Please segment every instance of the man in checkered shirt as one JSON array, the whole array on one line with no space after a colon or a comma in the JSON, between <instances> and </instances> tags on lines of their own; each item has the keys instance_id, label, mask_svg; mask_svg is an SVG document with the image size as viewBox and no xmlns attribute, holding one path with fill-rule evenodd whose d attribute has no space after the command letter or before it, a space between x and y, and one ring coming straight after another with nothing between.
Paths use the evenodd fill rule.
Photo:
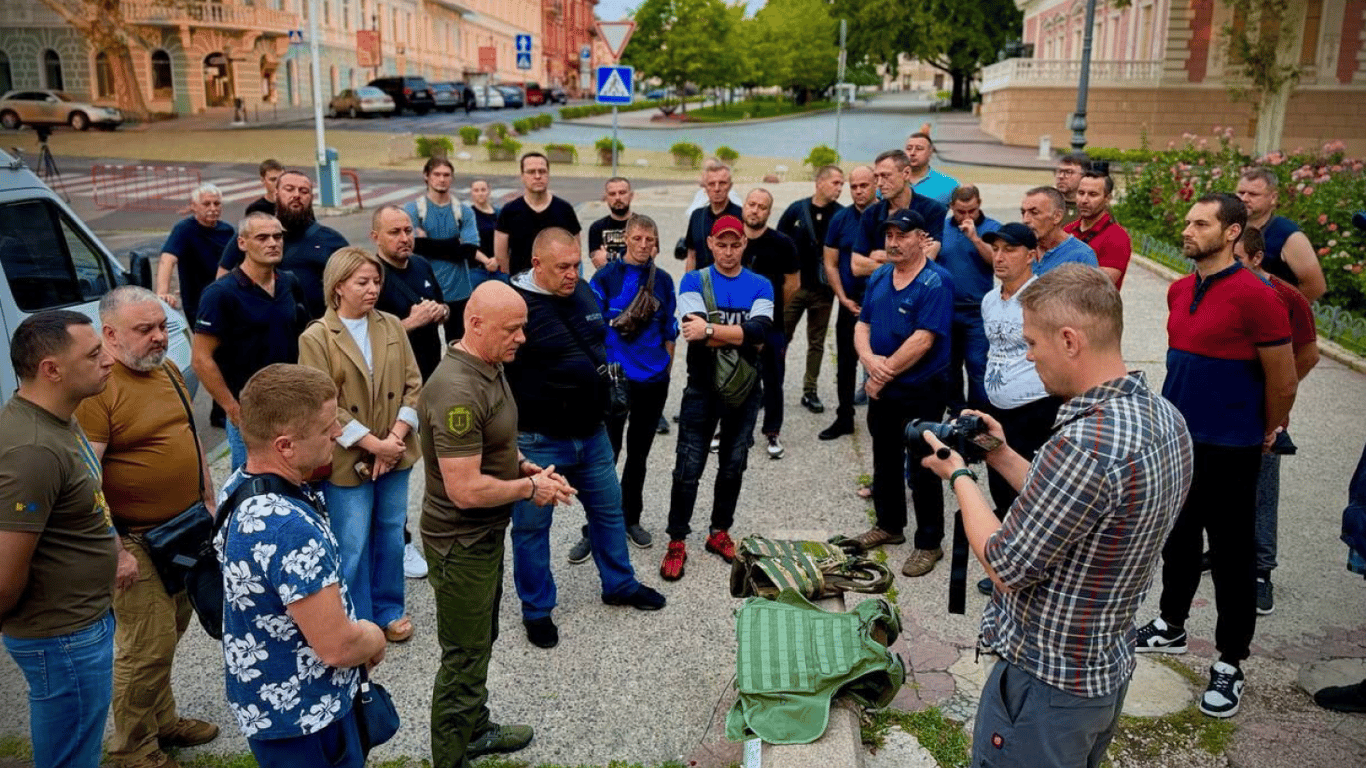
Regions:
<instances>
[{"instance_id":1,"label":"man in checkered shirt","mask_svg":"<svg viewBox=\"0 0 1366 768\"><path fill-rule=\"evenodd\" d=\"M1020 492L1003 521L998 521L979 485L956 452L941 460L932 453L923 463L950 482L960 504L967 539L996 587L983 617L982 640L1001 656L989 676L976 715L972 765L1048 767L1099 766L1115 730L1134 667L1134 616L1153 580L1159 553L1191 484L1192 442L1184 420L1173 405L1149 388L1142 372L1127 372L1121 351L1122 301L1112 282L1096 268L1071 263L1053 269L1022 291L1023 331L1031 358L1048 393L1068 398L1059 411L1052 436L1030 464L1006 445L988 453L987 462ZM983 415L995 438L1007 439L996 420ZM926 431L925 437L936 450L943 446Z\"/></svg>"}]
</instances>

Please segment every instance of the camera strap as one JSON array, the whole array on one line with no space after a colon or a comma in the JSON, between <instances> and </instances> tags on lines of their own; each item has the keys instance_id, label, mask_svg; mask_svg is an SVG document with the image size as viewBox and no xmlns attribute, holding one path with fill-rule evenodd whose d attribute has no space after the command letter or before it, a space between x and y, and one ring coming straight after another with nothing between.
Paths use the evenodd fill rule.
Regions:
<instances>
[{"instance_id":1,"label":"camera strap","mask_svg":"<svg viewBox=\"0 0 1366 768\"><path fill-rule=\"evenodd\" d=\"M951 614L965 614L965 595L967 576L968 556L970 551L968 539L965 532L961 509L954 513L954 529L950 568L948 609Z\"/></svg>"}]
</instances>

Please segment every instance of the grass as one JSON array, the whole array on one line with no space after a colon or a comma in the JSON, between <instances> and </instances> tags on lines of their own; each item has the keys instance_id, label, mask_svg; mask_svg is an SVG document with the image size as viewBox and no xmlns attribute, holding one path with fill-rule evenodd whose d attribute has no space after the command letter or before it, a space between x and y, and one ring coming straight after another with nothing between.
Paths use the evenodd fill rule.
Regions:
<instances>
[{"instance_id":1,"label":"grass","mask_svg":"<svg viewBox=\"0 0 1366 768\"><path fill-rule=\"evenodd\" d=\"M1226 752L1236 728L1232 721L1212 718L1200 713L1196 705L1192 704L1183 710L1157 718L1145 718L1122 716L1109 752L1110 757L1123 756L1126 763L1152 760L1182 749L1198 749L1212 755L1221 755ZM1201 674L1176 659L1153 653L1154 660L1179 674L1197 690L1203 689L1208 682ZM1115 762L1111 758L1106 764L1113 766Z\"/></svg>"},{"instance_id":2,"label":"grass","mask_svg":"<svg viewBox=\"0 0 1366 768\"><path fill-rule=\"evenodd\" d=\"M832 101L820 101L810 102L804 105L798 105L790 101L776 101L768 99L738 101L727 105L719 104L691 110L687 113L689 122L715 123L736 121L757 118L766 118L829 109L835 106Z\"/></svg>"},{"instance_id":3,"label":"grass","mask_svg":"<svg viewBox=\"0 0 1366 768\"><path fill-rule=\"evenodd\" d=\"M861 728L861 737L864 744L874 749L884 747L887 733L894 726L916 737L922 747L929 751L940 768L969 768L969 740L960 723L948 718L935 706L916 712L908 712L890 709L880 710L865 718Z\"/></svg>"},{"instance_id":4,"label":"grass","mask_svg":"<svg viewBox=\"0 0 1366 768\"><path fill-rule=\"evenodd\" d=\"M30 743L27 739L15 736L0 737L0 758L8 758L28 760L32 758L32 751Z\"/></svg>"}]
</instances>

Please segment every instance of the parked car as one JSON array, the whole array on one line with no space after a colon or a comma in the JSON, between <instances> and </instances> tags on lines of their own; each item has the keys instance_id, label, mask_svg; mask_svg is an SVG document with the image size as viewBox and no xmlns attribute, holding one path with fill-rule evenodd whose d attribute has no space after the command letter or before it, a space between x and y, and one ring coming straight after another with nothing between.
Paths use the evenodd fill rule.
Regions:
<instances>
[{"instance_id":1,"label":"parked car","mask_svg":"<svg viewBox=\"0 0 1366 768\"><path fill-rule=\"evenodd\" d=\"M395 103L390 96L378 88L371 86L363 86L356 89L345 89L329 102L329 115L334 118L345 115L351 118L381 114L389 116L395 112Z\"/></svg>"},{"instance_id":2,"label":"parked car","mask_svg":"<svg viewBox=\"0 0 1366 768\"><path fill-rule=\"evenodd\" d=\"M567 104L569 99L568 95L561 87L555 86L545 90L545 103L552 103Z\"/></svg>"},{"instance_id":3,"label":"parked car","mask_svg":"<svg viewBox=\"0 0 1366 768\"><path fill-rule=\"evenodd\" d=\"M462 84L446 81L430 83L436 109L444 112L451 113L458 109L463 109L465 105L465 96Z\"/></svg>"},{"instance_id":4,"label":"parked car","mask_svg":"<svg viewBox=\"0 0 1366 768\"><path fill-rule=\"evenodd\" d=\"M649 91L644 95L647 100L661 100L671 97L671 91L668 89L660 88L656 88Z\"/></svg>"},{"instance_id":5,"label":"parked car","mask_svg":"<svg viewBox=\"0 0 1366 768\"><path fill-rule=\"evenodd\" d=\"M487 88L482 85L472 85L470 88L475 98L474 104L476 109L502 109L505 105L505 101L501 93L495 85L488 85Z\"/></svg>"},{"instance_id":6,"label":"parked car","mask_svg":"<svg viewBox=\"0 0 1366 768\"><path fill-rule=\"evenodd\" d=\"M537 106L546 103L546 94L539 83L532 81L524 81L523 86L525 93L525 103L530 106Z\"/></svg>"},{"instance_id":7,"label":"parked car","mask_svg":"<svg viewBox=\"0 0 1366 768\"><path fill-rule=\"evenodd\" d=\"M510 108L519 109L525 106L525 98L521 89L515 86L503 84L496 87L503 96L505 107Z\"/></svg>"},{"instance_id":8,"label":"parked car","mask_svg":"<svg viewBox=\"0 0 1366 768\"><path fill-rule=\"evenodd\" d=\"M44 89L12 90L0 97L0 125L7 129L16 129L23 125L69 125L74 129L84 131L93 125L111 130L124 122L124 118L119 109L101 106L77 98L63 91Z\"/></svg>"},{"instance_id":9,"label":"parked car","mask_svg":"<svg viewBox=\"0 0 1366 768\"><path fill-rule=\"evenodd\" d=\"M431 84L434 91L448 88L456 94L458 101L453 108L448 110L452 112L456 109L463 109L467 112L475 108L475 97L471 89L466 83L457 81L432 82Z\"/></svg>"},{"instance_id":10,"label":"parked car","mask_svg":"<svg viewBox=\"0 0 1366 768\"><path fill-rule=\"evenodd\" d=\"M376 78L367 85L379 88L391 97L395 105L394 114L401 114L405 109L409 109L420 115L424 115L436 107L429 83L424 78L414 76L388 77Z\"/></svg>"},{"instance_id":11,"label":"parked car","mask_svg":"<svg viewBox=\"0 0 1366 768\"><path fill-rule=\"evenodd\" d=\"M63 201L17 158L0 150L0 333L7 340L12 338L19 324L30 315L48 309L68 309L88 315L99 329L99 300L114 287L135 283L152 287L152 259L140 254L133 257L131 268L126 271L121 263ZM167 355L181 370L192 396L198 389L198 381L191 366L191 332L183 314L163 303L167 324ZM0 357L0 403L13 394L18 384L6 341Z\"/></svg>"}]
</instances>

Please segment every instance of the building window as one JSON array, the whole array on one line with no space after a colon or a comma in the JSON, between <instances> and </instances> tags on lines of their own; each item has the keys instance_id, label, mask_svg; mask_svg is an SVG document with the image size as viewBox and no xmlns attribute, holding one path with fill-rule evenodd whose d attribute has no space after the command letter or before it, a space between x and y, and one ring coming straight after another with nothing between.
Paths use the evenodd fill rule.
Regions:
<instances>
[{"instance_id":1,"label":"building window","mask_svg":"<svg viewBox=\"0 0 1366 768\"><path fill-rule=\"evenodd\" d=\"M104 52L99 52L95 58L96 92L97 97L114 97L114 86L109 56Z\"/></svg>"},{"instance_id":2,"label":"building window","mask_svg":"<svg viewBox=\"0 0 1366 768\"><path fill-rule=\"evenodd\" d=\"M173 91L173 80L171 60L168 53L162 49L152 52L151 59L151 71L153 92L155 97L164 98L171 96Z\"/></svg>"},{"instance_id":3,"label":"building window","mask_svg":"<svg viewBox=\"0 0 1366 768\"><path fill-rule=\"evenodd\" d=\"M7 92L13 89L12 74L10 60L6 53L0 50L0 92Z\"/></svg>"},{"instance_id":4,"label":"building window","mask_svg":"<svg viewBox=\"0 0 1366 768\"><path fill-rule=\"evenodd\" d=\"M47 49L43 54L44 87L56 90L64 90L64 81L60 56L55 50Z\"/></svg>"}]
</instances>

